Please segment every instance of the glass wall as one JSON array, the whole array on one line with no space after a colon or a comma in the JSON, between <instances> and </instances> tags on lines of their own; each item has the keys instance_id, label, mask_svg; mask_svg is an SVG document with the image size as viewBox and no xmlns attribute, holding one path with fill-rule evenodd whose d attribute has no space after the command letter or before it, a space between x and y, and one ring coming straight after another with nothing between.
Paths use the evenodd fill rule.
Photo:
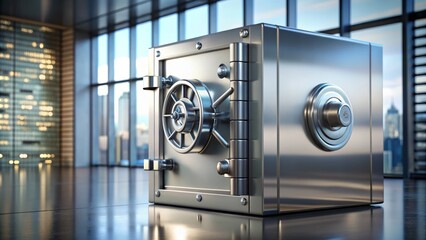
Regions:
<instances>
[{"instance_id":1,"label":"glass wall","mask_svg":"<svg viewBox=\"0 0 426 240\"><path fill-rule=\"evenodd\" d=\"M297 0L297 27L301 29L313 31L317 31L335 28L339 27L339 0Z\"/></svg>"},{"instance_id":2,"label":"glass wall","mask_svg":"<svg viewBox=\"0 0 426 240\"><path fill-rule=\"evenodd\" d=\"M60 99L60 55L61 31L42 26L37 26L14 22L0 19L0 131L0 165L12 164L17 165L31 165L59 163L60 137L60 103L57 99Z\"/></svg>"},{"instance_id":3,"label":"glass wall","mask_svg":"<svg viewBox=\"0 0 426 240\"><path fill-rule=\"evenodd\" d=\"M375 20L382 18L400 15L402 10L402 4L401 0L388 0L384 1L370 0L351 0L351 24L353 24Z\"/></svg>"},{"instance_id":4,"label":"glass wall","mask_svg":"<svg viewBox=\"0 0 426 240\"><path fill-rule=\"evenodd\" d=\"M129 51L129 28L125 28L114 33L114 80L120 80L129 79L130 77Z\"/></svg>"},{"instance_id":5,"label":"glass wall","mask_svg":"<svg viewBox=\"0 0 426 240\"><path fill-rule=\"evenodd\" d=\"M253 17L254 23L267 23L279 25L284 26L286 25L286 1L278 0L272 0L268 1L260 0L253 0L253 7L255 11L253 13Z\"/></svg>"},{"instance_id":6,"label":"glass wall","mask_svg":"<svg viewBox=\"0 0 426 240\"><path fill-rule=\"evenodd\" d=\"M99 36L97 63L98 82L92 86L98 90L98 116L106 116L109 108L114 110L114 118L108 123L103 117L99 117L99 151L108 152L108 143L114 143L116 149L121 149L115 153L113 163L126 165L129 159L135 159L136 163L141 164L143 159L147 157L148 151L148 120L149 94L142 90L142 77L148 73L148 48L155 46L176 42L179 36L184 39L188 39L218 31L222 31L243 26L244 21L249 24L263 22L285 26L288 12L286 0L263 1L259 0L222 0L164 16L132 26L136 28L136 49L130 49L131 35L131 29L127 28ZM352 38L382 44L384 48L384 103L383 114L384 118L385 174L402 174L402 148L403 144L402 133L402 114L403 110L402 87L402 23L396 18L388 19L394 16L402 16L402 0L381 1L365 0L350 0L350 16L344 16L352 24L367 23L360 25L356 25L356 31L347 32ZM297 28L312 31L320 31L339 34L340 0L296 0L296 12L290 12L292 17L296 16ZM108 86L102 85L108 81L108 68L107 50L114 51L114 61L109 63L114 65L114 75L111 80L119 80L127 82L136 81L136 84L121 84L109 89L114 89L113 97L108 95ZM128 126L123 123L129 121L123 117L120 117L121 113L135 114L136 122L136 136L133 144L131 139L125 140L129 132ZM415 10L426 10L426 0L415 0ZM108 124L113 125L116 140L108 142ZM132 64L135 68L136 78L132 78L129 74ZM121 151L126 145L134 146L135 151ZM133 63L129 56L131 51L136 51L136 57ZM114 37L113 46L108 47L108 37ZM99 162L107 162L101 155ZM134 96L132 94L132 87L136 88ZM132 109L132 101L136 101ZM250 3L254 4L244 9ZM244 15L251 12L251 16ZM134 152L135 156L129 156ZM108 85L114 84L109 81Z\"/></svg>"},{"instance_id":7,"label":"glass wall","mask_svg":"<svg viewBox=\"0 0 426 240\"><path fill-rule=\"evenodd\" d=\"M108 85L102 85L91 91L96 96L93 103L97 105L93 107L94 111L92 121L96 127L92 128L93 134L93 146L97 148L92 150L97 152L93 155L93 159L94 163L99 164L107 164L108 135L108 123L107 119L108 107ZM108 82L108 34L104 34L99 36L93 40L97 55L96 54L97 63L95 67L97 75L96 83L101 84Z\"/></svg>"},{"instance_id":8,"label":"glass wall","mask_svg":"<svg viewBox=\"0 0 426 240\"><path fill-rule=\"evenodd\" d=\"M217 16L215 21L217 21L217 32L218 32L235 28L240 27L243 25L243 0L227 0L223 1L219 1L217 4Z\"/></svg>"},{"instance_id":9,"label":"glass wall","mask_svg":"<svg viewBox=\"0 0 426 240\"><path fill-rule=\"evenodd\" d=\"M209 30L208 25L208 5L203 5L203 6L187 10L184 14L185 14L185 39L188 39L204 35L207 35Z\"/></svg>"},{"instance_id":10,"label":"glass wall","mask_svg":"<svg viewBox=\"0 0 426 240\"><path fill-rule=\"evenodd\" d=\"M178 23L178 15L176 14L172 14L167 16L163 17L158 20L159 24L159 31L158 36L159 40L157 45L162 45L174 42L176 42L178 38L178 33L177 29Z\"/></svg>"},{"instance_id":11,"label":"glass wall","mask_svg":"<svg viewBox=\"0 0 426 240\"><path fill-rule=\"evenodd\" d=\"M136 69L136 77L143 77L143 76L148 74L148 50L152 45L152 25L151 20L147 22L143 23L136 26L136 66L134 66Z\"/></svg>"}]
</instances>

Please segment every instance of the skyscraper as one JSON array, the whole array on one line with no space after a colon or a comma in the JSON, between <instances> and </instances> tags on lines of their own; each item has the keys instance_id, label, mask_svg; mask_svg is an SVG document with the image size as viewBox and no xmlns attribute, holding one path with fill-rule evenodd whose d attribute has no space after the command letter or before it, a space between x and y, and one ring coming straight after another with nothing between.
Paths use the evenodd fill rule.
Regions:
<instances>
[{"instance_id":1,"label":"skyscraper","mask_svg":"<svg viewBox=\"0 0 426 240\"><path fill-rule=\"evenodd\" d=\"M118 122L117 131L119 134L123 132L128 132L129 130L129 92L123 92L123 94L119 97L118 104Z\"/></svg>"},{"instance_id":2,"label":"skyscraper","mask_svg":"<svg viewBox=\"0 0 426 240\"><path fill-rule=\"evenodd\" d=\"M385 130L384 135L385 139L388 138L398 138L401 136L400 119L400 115L398 110L395 106L393 102L390 107L387 111L385 118Z\"/></svg>"},{"instance_id":3,"label":"skyscraper","mask_svg":"<svg viewBox=\"0 0 426 240\"><path fill-rule=\"evenodd\" d=\"M118 119L116 137L116 157L117 162L121 164L128 165L129 155L129 92L123 92L121 96L119 97L118 102Z\"/></svg>"},{"instance_id":4,"label":"skyscraper","mask_svg":"<svg viewBox=\"0 0 426 240\"><path fill-rule=\"evenodd\" d=\"M384 167L385 173L398 173L402 172L402 153L401 134L402 136L401 127L400 121L401 117L398 110L393 103L392 103L385 116L384 131L384 147L385 155Z\"/></svg>"}]
</instances>

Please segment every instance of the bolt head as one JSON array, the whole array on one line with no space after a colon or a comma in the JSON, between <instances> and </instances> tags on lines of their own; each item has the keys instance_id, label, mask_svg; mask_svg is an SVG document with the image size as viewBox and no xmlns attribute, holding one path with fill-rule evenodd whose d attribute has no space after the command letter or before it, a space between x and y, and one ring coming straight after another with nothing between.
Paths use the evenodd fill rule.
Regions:
<instances>
[{"instance_id":1,"label":"bolt head","mask_svg":"<svg viewBox=\"0 0 426 240\"><path fill-rule=\"evenodd\" d=\"M156 191L155 194L156 197L160 197L161 194L160 191Z\"/></svg>"},{"instance_id":2,"label":"bolt head","mask_svg":"<svg viewBox=\"0 0 426 240\"><path fill-rule=\"evenodd\" d=\"M196 201L201 202L202 200L202 195L198 194L196 196Z\"/></svg>"},{"instance_id":3,"label":"bolt head","mask_svg":"<svg viewBox=\"0 0 426 240\"><path fill-rule=\"evenodd\" d=\"M247 205L247 201L248 202L246 198L243 197L243 199L242 197L240 201L243 206Z\"/></svg>"},{"instance_id":4,"label":"bolt head","mask_svg":"<svg viewBox=\"0 0 426 240\"><path fill-rule=\"evenodd\" d=\"M241 38L245 38L249 36L249 32L248 29L242 29L239 34Z\"/></svg>"},{"instance_id":5,"label":"bolt head","mask_svg":"<svg viewBox=\"0 0 426 240\"><path fill-rule=\"evenodd\" d=\"M156 57L160 57L161 54L160 51L156 51Z\"/></svg>"},{"instance_id":6,"label":"bolt head","mask_svg":"<svg viewBox=\"0 0 426 240\"><path fill-rule=\"evenodd\" d=\"M199 50L202 48L202 43L201 42L197 42L196 45L196 49Z\"/></svg>"}]
</instances>

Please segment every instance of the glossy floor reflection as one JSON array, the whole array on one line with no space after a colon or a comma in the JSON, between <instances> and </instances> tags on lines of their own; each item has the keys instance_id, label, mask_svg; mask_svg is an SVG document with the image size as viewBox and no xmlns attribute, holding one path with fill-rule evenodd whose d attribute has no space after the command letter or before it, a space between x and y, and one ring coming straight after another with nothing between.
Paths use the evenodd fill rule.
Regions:
<instances>
[{"instance_id":1,"label":"glossy floor reflection","mask_svg":"<svg viewBox=\"0 0 426 240\"><path fill-rule=\"evenodd\" d=\"M0 239L426 239L426 180L407 181L392 179L385 179L385 203L377 206L301 213L261 218L257 217L166 206L154 206L147 203L148 176L142 169L112 168L53 168L44 166L39 168L28 168L16 167L0 169Z\"/></svg>"}]
</instances>

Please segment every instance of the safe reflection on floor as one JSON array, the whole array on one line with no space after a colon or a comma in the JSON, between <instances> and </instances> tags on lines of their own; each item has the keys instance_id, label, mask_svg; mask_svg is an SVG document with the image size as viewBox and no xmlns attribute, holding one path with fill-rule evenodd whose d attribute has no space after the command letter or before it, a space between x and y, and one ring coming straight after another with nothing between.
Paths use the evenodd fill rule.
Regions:
<instances>
[{"instance_id":1,"label":"safe reflection on floor","mask_svg":"<svg viewBox=\"0 0 426 240\"><path fill-rule=\"evenodd\" d=\"M0 168L0 239L45 239L49 238L70 239L282 239L366 239L425 239L426 185L424 180L408 181L389 179L385 180L385 204L371 207L362 207L310 212L268 217L258 217L192 209L148 204L148 175L142 169L112 168L101 167L93 168L56 168L48 166L43 166L39 168L7 167Z\"/></svg>"}]
</instances>

